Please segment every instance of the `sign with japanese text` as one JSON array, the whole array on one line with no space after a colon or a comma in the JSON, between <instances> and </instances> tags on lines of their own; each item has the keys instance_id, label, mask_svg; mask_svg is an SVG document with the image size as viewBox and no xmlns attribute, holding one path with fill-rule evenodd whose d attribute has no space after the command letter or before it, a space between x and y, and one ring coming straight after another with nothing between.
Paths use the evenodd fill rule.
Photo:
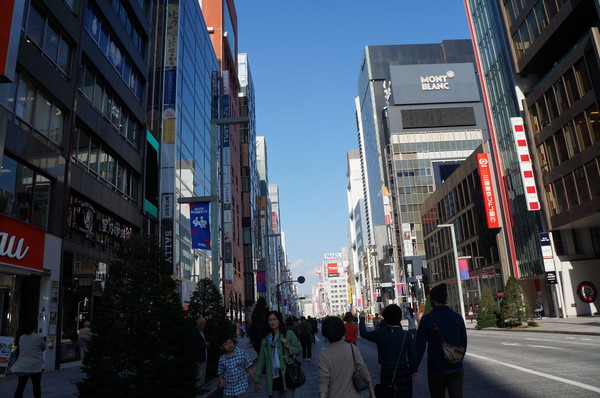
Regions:
<instances>
[{"instance_id":1,"label":"sign with japanese text","mask_svg":"<svg viewBox=\"0 0 600 398\"><path fill-rule=\"evenodd\" d=\"M486 216L488 228L500 228L498 210L491 178L488 157L486 153L481 153L477 155L477 163L483 197L484 208Z\"/></svg>"}]
</instances>

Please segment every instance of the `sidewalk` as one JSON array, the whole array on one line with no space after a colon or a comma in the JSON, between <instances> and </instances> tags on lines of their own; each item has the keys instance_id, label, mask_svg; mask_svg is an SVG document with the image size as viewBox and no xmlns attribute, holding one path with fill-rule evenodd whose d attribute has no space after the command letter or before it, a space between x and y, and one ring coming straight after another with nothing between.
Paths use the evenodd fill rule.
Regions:
<instances>
[{"instance_id":1,"label":"sidewalk","mask_svg":"<svg viewBox=\"0 0 600 398\"><path fill-rule=\"evenodd\" d=\"M544 317L542 320L535 320L541 326L524 328L486 328L480 330L508 331L529 332L554 333L580 335L589 335L600 336L600 316L594 315L596 316L586 316L563 318ZM472 324L468 319L466 325L468 329L475 329L476 324L475 320Z\"/></svg>"}]
</instances>

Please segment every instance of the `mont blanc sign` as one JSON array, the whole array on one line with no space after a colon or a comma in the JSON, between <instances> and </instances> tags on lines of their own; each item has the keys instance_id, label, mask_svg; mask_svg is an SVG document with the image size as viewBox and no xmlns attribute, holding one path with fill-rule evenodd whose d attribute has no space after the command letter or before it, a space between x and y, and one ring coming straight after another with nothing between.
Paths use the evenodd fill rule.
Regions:
<instances>
[{"instance_id":1,"label":"mont blanc sign","mask_svg":"<svg viewBox=\"0 0 600 398\"><path fill-rule=\"evenodd\" d=\"M480 101L479 92L474 66L470 63L450 63L448 64L390 65L391 90L392 104L401 105L471 102Z\"/></svg>"},{"instance_id":2,"label":"mont blanc sign","mask_svg":"<svg viewBox=\"0 0 600 398\"><path fill-rule=\"evenodd\" d=\"M0 214L0 263L15 266L41 271L43 270L43 264L45 237L45 231L31 225Z\"/></svg>"}]
</instances>

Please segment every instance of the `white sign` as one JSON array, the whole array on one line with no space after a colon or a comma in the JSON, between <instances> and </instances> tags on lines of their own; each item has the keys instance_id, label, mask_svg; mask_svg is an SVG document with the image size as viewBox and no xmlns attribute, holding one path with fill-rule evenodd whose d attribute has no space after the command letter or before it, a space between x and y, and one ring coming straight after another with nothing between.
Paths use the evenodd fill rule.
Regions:
<instances>
[{"instance_id":1,"label":"white sign","mask_svg":"<svg viewBox=\"0 0 600 398\"><path fill-rule=\"evenodd\" d=\"M455 75L454 71L450 70L444 75L421 76L420 79L421 86L421 90L425 91L428 90L449 90L450 88L448 80L454 77Z\"/></svg>"}]
</instances>

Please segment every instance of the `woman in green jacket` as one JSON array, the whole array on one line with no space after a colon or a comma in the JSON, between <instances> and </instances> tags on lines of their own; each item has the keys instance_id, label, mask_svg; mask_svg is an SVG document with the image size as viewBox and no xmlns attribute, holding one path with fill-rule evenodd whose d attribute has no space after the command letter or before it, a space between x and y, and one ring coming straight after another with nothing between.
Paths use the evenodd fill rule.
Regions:
<instances>
[{"instance_id":1,"label":"woman in green jacket","mask_svg":"<svg viewBox=\"0 0 600 398\"><path fill-rule=\"evenodd\" d=\"M278 311L270 311L267 316L267 321L268 327L262 339L255 371L255 381L254 390L258 392L261 388L260 381L263 372L266 377L266 393L273 398L293 398L295 389L288 389L286 385L285 376L287 363L294 361L295 357L301 353L301 346L297 338L293 332L286 330L281 313Z\"/></svg>"}]
</instances>

